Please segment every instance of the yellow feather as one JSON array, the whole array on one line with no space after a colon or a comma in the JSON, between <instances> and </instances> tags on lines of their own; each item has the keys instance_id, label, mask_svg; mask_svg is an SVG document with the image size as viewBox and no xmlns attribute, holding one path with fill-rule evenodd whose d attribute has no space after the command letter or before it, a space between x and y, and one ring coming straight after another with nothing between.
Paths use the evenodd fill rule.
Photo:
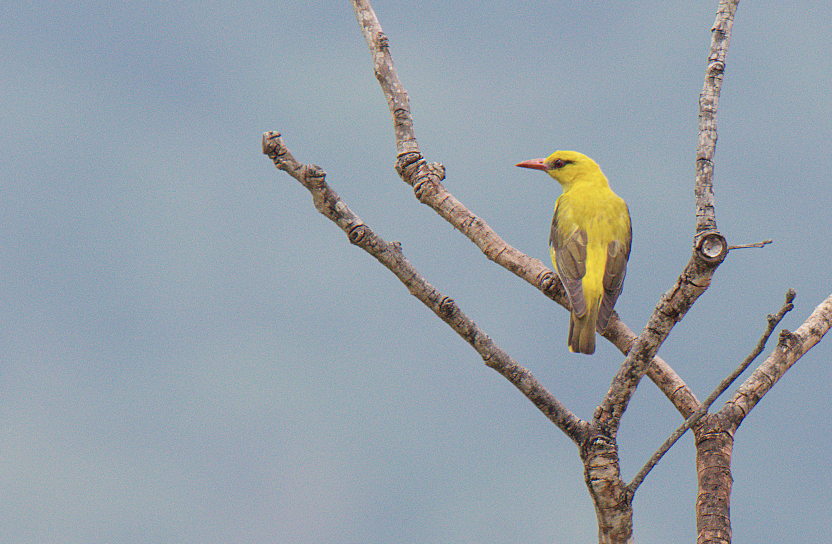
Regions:
<instances>
[{"instance_id":1,"label":"yellow feather","mask_svg":"<svg viewBox=\"0 0 832 544\"><path fill-rule=\"evenodd\" d=\"M631 223L626 203L611 190L604 174L593 160L579 153L570 151L557 151L545 159L521 162L518 166L543 170L562 185L563 191L556 203L550 238L550 251L553 263L572 304L568 345L571 351L589 354L594 353L596 326L602 333L607 328L612 309L623 288L623 282L631 245Z\"/></svg>"}]
</instances>

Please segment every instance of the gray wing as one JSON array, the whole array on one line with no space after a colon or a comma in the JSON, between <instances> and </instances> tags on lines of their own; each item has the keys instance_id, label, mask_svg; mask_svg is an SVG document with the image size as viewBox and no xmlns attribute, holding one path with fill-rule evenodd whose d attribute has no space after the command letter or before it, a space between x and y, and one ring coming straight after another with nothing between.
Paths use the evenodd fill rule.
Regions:
<instances>
[{"instance_id":1,"label":"gray wing","mask_svg":"<svg viewBox=\"0 0 832 544\"><path fill-rule=\"evenodd\" d=\"M597 322L599 330L603 333L607 329L615 304L623 289L630 249L630 241L613 240L608 244L606 265L603 280L604 293L600 304Z\"/></svg>"},{"instance_id":2,"label":"gray wing","mask_svg":"<svg viewBox=\"0 0 832 544\"><path fill-rule=\"evenodd\" d=\"M570 302L572 311L579 318L586 314L587 308L582 285L582 280L586 273L586 265L588 237L585 230L577 229L565 236L561 233L557 223L557 208L553 219L550 234L550 250L554 259L557 273L560 278Z\"/></svg>"}]
</instances>

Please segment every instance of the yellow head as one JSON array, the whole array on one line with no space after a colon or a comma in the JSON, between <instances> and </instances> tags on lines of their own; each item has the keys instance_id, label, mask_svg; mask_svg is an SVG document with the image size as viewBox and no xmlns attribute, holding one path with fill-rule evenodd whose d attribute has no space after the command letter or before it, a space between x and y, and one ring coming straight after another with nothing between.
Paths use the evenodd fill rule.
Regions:
<instances>
[{"instance_id":1,"label":"yellow head","mask_svg":"<svg viewBox=\"0 0 832 544\"><path fill-rule=\"evenodd\" d=\"M544 159L534 159L521 162L515 166L541 170L546 172L563 186L565 191L576 183L598 183L608 186L606 178L598 165L590 158L580 153L572 151L557 151Z\"/></svg>"}]
</instances>

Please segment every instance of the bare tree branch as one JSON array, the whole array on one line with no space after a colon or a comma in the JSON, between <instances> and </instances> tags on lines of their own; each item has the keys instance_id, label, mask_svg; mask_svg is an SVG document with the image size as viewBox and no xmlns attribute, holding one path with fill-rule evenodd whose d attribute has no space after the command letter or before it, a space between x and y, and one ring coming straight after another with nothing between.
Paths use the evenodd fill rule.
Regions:
<instances>
[{"instance_id":1,"label":"bare tree branch","mask_svg":"<svg viewBox=\"0 0 832 544\"><path fill-rule=\"evenodd\" d=\"M509 245L480 218L472 213L444 188L441 182L445 174L444 167L438 163L427 163L420 152L416 138L407 93L397 75L389 48L389 42L368 0L352 0L353 8L372 56L374 72L385 96L393 119L397 151L396 169L402 179L412 187L418 200L427 205L478 246L487 257L533 285L564 307L568 305L568 301L560 283L552 272L537 259L531 258Z\"/></svg>"},{"instance_id":2,"label":"bare tree branch","mask_svg":"<svg viewBox=\"0 0 832 544\"><path fill-rule=\"evenodd\" d=\"M632 497L657 462L691 426L697 434L697 471L699 482L697 517L700 541L708 531L726 530L729 539L730 458L734 430L760 399L799 357L819 341L832 325L832 294L794 334L783 330L777 347L717 414L708 414L709 407L758 356L777 324L792 307L793 291L776 317L769 316L767 328L754 352L701 404L683 380L656 353L673 328L709 286L714 273L731 249L762 247L771 241L729 247L717 228L713 191L714 161L717 140L716 117L733 21L739 0L721 0L712 32L707 71L699 102L699 135L696 156L696 225L691 258L672 288L661 297L647 325L638 337L615 315L604 336L627 356L590 422L581 421L556 399L526 369L516 363L461 311L453 300L436 290L405 258L398 243L387 243L362 222L325 182L325 173L318 166L301 164L290 155L278 133L265 133L262 151L311 192L316 209L340 226L352 243L365 250L396 275L409 291L476 349L486 364L507 378L579 446L586 483L595 504L601 542L632 543ZM401 178L412 187L415 196L472 241L486 257L518 276L567 309L569 304L559 280L543 263L513 248L442 186L446 171L440 163L428 163L419 150L407 94L396 73L387 39L368 0L350 0L372 56L374 73L385 95L394 126L397 154L395 167ZM616 436L620 421L635 390L646 372L686 420L665 442L627 486L621 478Z\"/></svg>"},{"instance_id":3,"label":"bare tree branch","mask_svg":"<svg viewBox=\"0 0 832 544\"><path fill-rule=\"evenodd\" d=\"M713 159L715 155L717 138L716 118L723 75L734 15L739 0L721 0L712 31L712 38L706 75L699 101L699 133L697 150L695 194L696 210L696 227L692 257L673 288L663 296L646 327L635 342L600 407L596 410L593 420L609 427L613 435L630 399L653 357L674 326L710 284L713 274L728 252L727 242L717 229L713 192Z\"/></svg>"},{"instance_id":4,"label":"bare tree branch","mask_svg":"<svg viewBox=\"0 0 832 544\"><path fill-rule=\"evenodd\" d=\"M721 410L730 420L736 428L780 378L807 352L822 339L832 325L832 294L825 301L818 305L806 321L793 333L785 329L780 332L779 340L775 349L767 358L738 389Z\"/></svg>"},{"instance_id":5,"label":"bare tree branch","mask_svg":"<svg viewBox=\"0 0 832 544\"><path fill-rule=\"evenodd\" d=\"M696 396L681 378L661 357L655 355L647 371L647 375L658 387L682 416L686 418L698 408L700 403ZM609 327L603 336L606 338L624 354L628 354L637 336L624 322L617 318L617 313L615 319L611 321Z\"/></svg>"},{"instance_id":6,"label":"bare tree branch","mask_svg":"<svg viewBox=\"0 0 832 544\"><path fill-rule=\"evenodd\" d=\"M621 479L616 437L621 418L635 390L654 357L656 352L671 330L708 286L713 272L720 261L710 262L695 250L690 261L672 289L663 296L646 327L631 348L601 405L596 409L588 428L588 441L581 451L584 462L585 480L596 507L599 529L599 543L632 543L632 495L626 483Z\"/></svg>"},{"instance_id":7,"label":"bare tree branch","mask_svg":"<svg viewBox=\"0 0 832 544\"><path fill-rule=\"evenodd\" d=\"M697 181L695 190L696 202L696 231L698 237L716 229L714 206L713 178L716 143L718 138L716 119L722 82L733 23L734 16L740 0L720 0L718 9L712 31L712 39L708 59L706 78L699 99L699 132L696 159Z\"/></svg>"},{"instance_id":8,"label":"bare tree branch","mask_svg":"<svg viewBox=\"0 0 832 544\"><path fill-rule=\"evenodd\" d=\"M365 0L352 0L353 9L373 58L374 73L382 88L394 121L397 156L401 157L408 153L419 153L419 148L416 139L407 94L399 80L389 51L388 40L381 27L373 9L369 2Z\"/></svg>"},{"instance_id":9,"label":"bare tree branch","mask_svg":"<svg viewBox=\"0 0 832 544\"><path fill-rule=\"evenodd\" d=\"M581 449L586 481L596 506L601 537L605 541L626 541L630 538L632 510L628 500L622 503L616 497L626 496L626 485L621 481L614 434L629 399L645 372L651 368L650 375L681 413L687 416L698 408L698 401L681 379L662 360L652 364L656 351L673 326L708 285L713 271L727 254L725 239L715 229L704 233L695 240L694 256L672 292L664 297L646 331L657 331L652 335L644 335L634 345L635 335L616 317L608 335L628 357L606 400L614 399L615 410L597 411L586 442ZM385 94L394 122L398 150L396 169L404 181L413 187L415 195L474 242L487 257L526 280L564 307L569 307L561 286L552 273L537 260L530 259L507 244L489 228L487 224L469 211L440 185L445 173L443 165L425 162L416 144L406 93L394 70L387 40L367 0L351 0L372 54L375 73ZM610 418L597 417L606 413Z\"/></svg>"},{"instance_id":10,"label":"bare tree branch","mask_svg":"<svg viewBox=\"0 0 832 544\"><path fill-rule=\"evenodd\" d=\"M445 169L440 163L427 163L419 151L406 91L397 75L389 48L389 42L368 0L352 0L354 11L372 55L374 72L385 95L394 123L397 151L396 169L404 181L410 185L419 201L427 205L475 244L486 257L526 281L563 307L568 309L569 304L562 286L556 275L539 260L529 257L507 243L480 218L472 213L441 185ZM679 411L686 417L695 410L699 403L692 391L667 363L656 357L647 374ZM624 355L628 353L636 336L615 314L605 335Z\"/></svg>"},{"instance_id":11,"label":"bare tree branch","mask_svg":"<svg viewBox=\"0 0 832 544\"><path fill-rule=\"evenodd\" d=\"M761 247L772 241L730 247L717 229L713 192L714 159L717 139L716 116L732 26L738 0L721 0L714 27L706 77L700 97L699 136L696 157L696 225L691 258L672 288L662 296L645 328L638 337L616 315L604 336L627 356L590 423L581 421L553 397L526 369L516 363L461 311L454 301L433 288L405 258L398 243L387 243L362 222L325 183L325 174L319 167L303 165L294 160L277 133L264 134L263 149L280 169L292 175L310 191L316 208L345 231L351 243L364 249L398 277L411 292L471 345L491 368L498 370L579 446L586 483L595 504L601 542L628 543L632 541L632 497L646 476L685 431L695 425L699 484L697 519L700 538L710 530L731 530L727 507L730 496L730 456L734 430L756 403L799 357L821 339L832 323L832 295L796 333L782 332L776 351L756 370L718 414L708 415L709 407L757 357L784 314L791 309L792 292L776 317L769 316L768 326L754 352L701 404L681 378L656 353L671 331L710 284L713 274L732 248ZM407 94L396 73L387 39L368 0L350 0L372 55L374 72L385 95L394 126L397 152L396 169L402 179L412 187L416 197L471 240L488 258L518 276L567 309L569 304L559 280L543 263L513 248L442 186L446 171L440 163L428 163L419 151ZM621 479L616 436L620 421L635 390L646 372L686 419L651 458L628 486Z\"/></svg>"},{"instance_id":12,"label":"bare tree branch","mask_svg":"<svg viewBox=\"0 0 832 544\"><path fill-rule=\"evenodd\" d=\"M577 444L581 444L585 437L586 424L574 415L545 389L528 370L517 363L506 353L479 327L462 312L454 301L434 288L404 256L399 244L386 242L365 224L326 183L324 170L314 165L304 165L295 160L283 142L278 132L268 132L263 135L262 148L276 166L297 180L311 193L316 209L339 226L347 235L350 242L366 251L387 268L405 285L412 294L430 309L473 347L488 366L502 374L530 400L554 423Z\"/></svg>"},{"instance_id":13,"label":"bare tree branch","mask_svg":"<svg viewBox=\"0 0 832 544\"><path fill-rule=\"evenodd\" d=\"M629 494L633 495L649 473L666 453L701 417L707 413L710 407L717 399L748 367L761 353L774 330L788 312L792 310L795 292L789 288L785 302L776 315L767 315L767 325L755 348L737 368L723 380L699 408L679 427L671 435L651 457L640 471L636 475L628 486Z\"/></svg>"},{"instance_id":14,"label":"bare tree branch","mask_svg":"<svg viewBox=\"0 0 832 544\"><path fill-rule=\"evenodd\" d=\"M604 426L614 436L629 401L657 351L672 329L683 317L697 299L708 287L716 267L721 261L711 262L705 257L703 251L694 251L690 261L672 289L663 295L648 323L633 345L628 355L614 379L606 396L600 406L596 410L592 420ZM721 237L718 233L711 233L710 238ZM723 248L721 255L723 259L726 253Z\"/></svg>"},{"instance_id":15,"label":"bare tree branch","mask_svg":"<svg viewBox=\"0 0 832 544\"><path fill-rule=\"evenodd\" d=\"M696 436L696 451L698 490L696 507L698 542L731 542L730 511L730 498L732 486L731 461L735 432L744 419L759 401L796 361L823 337L832 325L832 295L830 295L795 332L781 331L777 346L769 356L738 389L719 411L713 414L705 414L693 428Z\"/></svg>"}]
</instances>

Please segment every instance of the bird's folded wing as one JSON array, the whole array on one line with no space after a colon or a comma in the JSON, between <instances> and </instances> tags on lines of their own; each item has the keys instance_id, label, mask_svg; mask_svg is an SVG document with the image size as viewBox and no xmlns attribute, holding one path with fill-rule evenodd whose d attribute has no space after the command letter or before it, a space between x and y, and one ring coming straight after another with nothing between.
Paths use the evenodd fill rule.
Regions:
<instances>
[{"instance_id":1,"label":"bird's folded wing","mask_svg":"<svg viewBox=\"0 0 832 544\"><path fill-rule=\"evenodd\" d=\"M606 331L616 302L623 290L623 288L629 254L629 247L619 240L613 240L608 244L606 265L603 280L604 293L601 302L597 321L599 330L602 332Z\"/></svg>"},{"instance_id":2,"label":"bird's folded wing","mask_svg":"<svg viewBox=\"0 0 832 544\"><path fill-rule=\"evenodd\" d=\"M583 291L582 280L586 273L587 248L588 238L586 231L581 229L575 229L568 236L564 236L558 228L557 221L553 221L550 239L550 249L554 258L557 272L563 284L572 307L572 312L579 318L586 314L587 307Z\"/></svg>"}]
</instances>

